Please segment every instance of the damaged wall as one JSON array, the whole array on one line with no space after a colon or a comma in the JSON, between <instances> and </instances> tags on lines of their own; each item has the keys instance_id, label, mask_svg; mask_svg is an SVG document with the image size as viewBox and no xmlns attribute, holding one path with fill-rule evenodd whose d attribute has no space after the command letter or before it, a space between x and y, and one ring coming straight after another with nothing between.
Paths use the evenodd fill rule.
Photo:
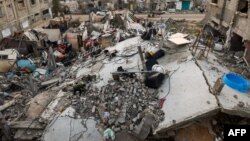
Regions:
<instances>
[{"instance_id":1,"label":"damaged wall","mask_svg":"<svg viewBox=\"0 0 250 141\"><path fill-rule=\"evenodd\" d=\"M53 16L49 13L51 5L50 4L52 0L45 0L41 1L35 0L32 4L30 0L7 0L9 1L4 0L0 0L0 29L2 32L7 29L11 30L10 31L10 34L3 34L5 33L0 34L0 40L4 37L9 36L15 32L30 27L30 25L39 20L51 17Z\"/></svg>"}]
</instances>

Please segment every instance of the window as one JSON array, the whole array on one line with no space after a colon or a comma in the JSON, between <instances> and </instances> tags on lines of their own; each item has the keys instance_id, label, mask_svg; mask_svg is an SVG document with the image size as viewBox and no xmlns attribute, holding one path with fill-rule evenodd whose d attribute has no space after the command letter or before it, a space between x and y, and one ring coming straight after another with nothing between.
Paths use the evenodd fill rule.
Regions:
<instances>
[{"instance_id":1,"label":"window","mask_svg":"<svg viewBox=\"0 0 250 141\"><path fill-rule=\"evenodd\" d=\"M31 5L35 5L36 4L36 0L30 0L31 4Z\"/></svg>"},{"instance_id":2,"label":"window","mask_svg":"<svg viewBox=\"0 0 250 141\"><path fill-rule=\"evenodd\" d=\"M212 3L217 4L218 2L218 0L212 0Z\"/></svg>"},{"instance_id":3,"label":"window","mask_svg":"<svg viewBox=\"0 0 250 141\"><path fill-rule=\"evenodd\" d=\"M0 60L7 60L8 59L8 55L0 55Z\"/></svg>"},{"instance_id":4,"label":"window","mask_svg":"<svg viewBox=\"0 0 250 141\"><path fill-rule=\"evenodd\" d=\"M49 10L47 10L49 9L45 10L41 13L43 13L43 15L49 14Z\"/></svg>"},{"instance_id":5,"label":"window","mask_svg":"<svg viewBox=\"0 0 250 141\"><path fill-rule=\"evenodd\" d=\"M18 0L18 8L21 9L25 7L25 3L24 0Z\"/></svg>"},{"instance_id":6,"label":"window","mask_svg":"<svg viewBox=\"0 0 250 141\"><path fill-rule=\"evenodd\" d=\"M248 11L248 0L240 0L239 3L238 7L238 11L242 13L247 13Z\"/></svg>"}]
</instances>

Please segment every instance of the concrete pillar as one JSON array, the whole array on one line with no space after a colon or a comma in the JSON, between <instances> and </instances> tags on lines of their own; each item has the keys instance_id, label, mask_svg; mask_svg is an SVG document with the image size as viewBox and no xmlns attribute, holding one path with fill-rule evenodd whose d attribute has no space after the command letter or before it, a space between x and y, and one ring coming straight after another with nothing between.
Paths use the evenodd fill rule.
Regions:
<instances>
[{"instance_id":1,"label":"concrete pillar","mask_svg":"<svg viewBox=\"0 0 250 141\"><path fill-rule=\"evenodd\" d=\"M245 33L244 40L246 40L250 41L250 26L247 26L247 29ZM248 22L247 20L248 23L247 25L249 25L250 23L250 0L248 0L248 17L247 15L248 19L247 18Z\"/></svg>"},{"instance_id":2,"label":"concrete pillar","mask_svg":"<svg viewBox=\"0 0 250 141\"><path fill-rule=\"evenodd\" d=\"M29 16L31 14L30 3L29 2L31 1L28 0L23 1L25 2L25 5L27 9L28 13Z\"/></svg>"},{"instance_id":3,"label":"concrete pillar","mask_svg":"<svg viewBox=\"0 0 250 141\"><path fill-rule=\"evenodd\" d=\"M3 1L4 11L5 11L4 14L6 14L7 22L11 21L10 20L8 12L6 6L7 6L6 1Z\"/></svg>"},{"instance_id":4,"label":"concrete pillar","mask_svg":"<svg viewBox=\"0 0 250 141\"><path fill-rule=\"evenodd\" d=\"M250 26L247 26L247 28L245 34L244 33L243 37L245 48L245 52L244 56L245 62L249 63L247 64L250 65ZM250 23L250 0L248 0L248 17L247 21L248 19L248 24L246 25L249 25Z\"/></svg>"},{"instance_id":5,"label":"concrete pillar","mask_svg":"<svg viewBox=\"0 0 250 141\"><path fill-rule=\"evenodd\" d=\"M245 49L244 59L245 61L248 65L249 67L250 63L250 40L246 41L244 41Z\"/></svg>"},{"instance_id":6,"label":"concrete pillar","mask_svg":"<svg viewBox=\"0 0 250 141\"><path fill-rule=\"evenodd\" d=\"M14 0L11 0L11 4L13 9L14 17L15 15L15 20L16 20L20 19L18 18L16 6Z\"/></svg>"}]
</instances>

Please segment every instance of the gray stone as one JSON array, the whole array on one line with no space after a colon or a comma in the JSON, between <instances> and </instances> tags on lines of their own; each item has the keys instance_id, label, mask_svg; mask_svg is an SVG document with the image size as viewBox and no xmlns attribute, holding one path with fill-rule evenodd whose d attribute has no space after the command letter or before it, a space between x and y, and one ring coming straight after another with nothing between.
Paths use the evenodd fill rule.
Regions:
<instances>
[{"instance_id":1,"label":"gray stone","mask_svg":"<svg viewBox=\"0 0 250 141\"><path fill-rule=\"evenodd\" d=\"M111 125L115 123L115 119L111 118L113 119L109 119L108 123L110 124L108 125Z\"/></svg>"},{"instance_id":2,"label":"gray stone","mask_svg":"<svg viewBox=\"0 0 250 141\"><path fill-rule=\"evenodd\" d=\"M121 130L118 126L117 128L114 128L114 132L119 132Z\"/></svg>"},{"instance_id":3,"label":"gray stone","mask_svg":"<svg viewBox=\"0 0 250 141\"><path fill-rule=\"evenodd\" d=\"M118 119L115 123L116 128L117 127L120 126L119 121L118 123Z\"/></svg>"},{"instance_id":4,"label":"gray stone","mask_svg":"<svg viewBox=\"0 0 250 141\"><path fill-rule=\"evenodd\" d=\"M124 124L126 122L125 117L121 117L116 120L121 124Z\"/></svg>"},{"instance_id":5,"label":"gray stone","mask_svg":"<svg viewBox=\"0 0 250 141\"><path fill-rule=\"evenodd\" d=\"M121 87L119 90L123 92L127 91L124 89L126 88Z\"/></svg>"},{"instance_id":6,"label":"gray stone","mask_svg":"<svg viewBox=\"0 0 250 141\"><path fill-rule=\"evenodd\" d=\"M92 109L92 113L95 113L96 107L97 106L93 106Z\"/></svg>"},{"instance_id":7,"label":"gray stone","mask_svg":"<svg viewBox=\"0 0 250 141\"><path fill-rule=\"evenodd\" d=\"M133 108L136 109L137 108L136 104L133 104Z\"/></svg>"},{"instance_id":8,"label":"gray stone","mask_svg":"<svg viewBox=\"0 0 250 141\"><path fill-rule=\"evenodd\" d=\"M122 125L121 128L122 130L126 130L127 128L127 126L126 125Z\"/></svg>"},{"instance_id":9,"label":"gray stone","mask_svg":"<svg viewBox=\"0 0 250 141\"><path fill-rule=\"evenodd\" d=\"M129 129L131 132L134 128L134 125L132 124L129 125Z\"/></svg>"},{"instance_id":10,"label":"gray stone","mask_svg":"<svg viewBox=\"0 0 250 141\"><path fill-rule=\"evenodd\" d=\"M133 124L134 123L137 122L138 118L136 117L132 119Z\"/></svg>"},{"instance_id":11,"label":"gray stone","mask_svg":"<svg viewBox=\"0 0 250 141\"><path fill-rule=\"evenodd\" d=\"M142 107L140 105L138 109L141 113L142 111Z\"/></svg>"},{"instance_id":12,"label":"gray stone","mask_svg":"<svg viewBox=\"0 0 250 141\"><path fill-rule=\"evenodd\" d=\"M117 107L115 110L115 112L120 113L120 111Z\"/></svg>"},{"instance_id":13,"label":"gray stone","mask_svg":"<svg viewBox=\"0 0 250 141\"><path fill-rule=\"evenodd\" d=\"M122 104L120 100L117 102L118 107L121 107Z\"/></svg>"}]
</instances>

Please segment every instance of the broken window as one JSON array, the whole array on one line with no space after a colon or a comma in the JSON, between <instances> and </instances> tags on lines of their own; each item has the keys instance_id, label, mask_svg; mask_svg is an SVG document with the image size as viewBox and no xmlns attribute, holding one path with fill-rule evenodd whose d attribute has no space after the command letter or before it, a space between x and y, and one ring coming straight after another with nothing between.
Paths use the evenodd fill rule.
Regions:
<instances>
[{"instance_id":1,"label":"broken window","mask_svg":"<svg viewBox=\"0 0 250 141\"><path fill-rule=\"evenodd\" d=\"M31 5L35 5L36 4L36 0L30 0L31 4Z\"/></svg>"},{"instance_id":2,"label":"broken window","mask_svg":"<svg viewBox=\"0 0 250 141\"><path fill-rule=\"evenodd\" d=\"M237 34L235 33L233 33L231 38L230 45L231 43L230 50L233 51L237 52L240 51L244 51L245 49L243 41L242 43L243 38Z\"/></svg>"},{"instance_id":3,"label":"broken window","mask_svg":"<svg viewBox=\"0 0 250 141\"><path fill-rule=\"evenodd\" d=\"M248 11L248 0L240 0L239 3L238 7L238 11L242 13L247 13Z\"/></svg>"},{"instance_id":4,"label":"broken window","mask_svg":"<svg viewBox=\"0 0 250 141\"><path fill-rule=\"evenodd\" d=\"M172 8L176 8L176 6L175 2L167 2L167 8L174 9Z\"/></svg>"},{"instance_id":5,"label":"broken window","mask_svg":"<svg viewBox=\"0 0 250 141\"><path fill-rule=\"evenodd\" d=\"M18 8L21 9L25 7L25 3L24 0L19 0L18 3Z\"/></svg>"},{"instance_id":6,"label":"broken window","mask_svg":"<svg viewBox=\"0 0 250 141\"><path fill-rule=\"evenodd\" d=\"M218 0L212 0L212 3L217 4L218 2Z\"/></svg>"},{"instance_id":7,"label":"broken window","mask_svg":"<svg viewBox=\"0 0 250 141\"><path fill-rule=\"evenodd\" d=\"M7 60L8 59L8 55L0 55L0 60Z\"/></svg>"},{"instance_id":8,"label":"broken window","mask_svg":"<svg viewBox=\"0 0 250 141\"><path fill-rule=\"evenodd\" d=\"M49 10L47 10L49 9L45 10L41 13L43 13L43 15L49 14Z\"/></svg>"}]
</instances>

